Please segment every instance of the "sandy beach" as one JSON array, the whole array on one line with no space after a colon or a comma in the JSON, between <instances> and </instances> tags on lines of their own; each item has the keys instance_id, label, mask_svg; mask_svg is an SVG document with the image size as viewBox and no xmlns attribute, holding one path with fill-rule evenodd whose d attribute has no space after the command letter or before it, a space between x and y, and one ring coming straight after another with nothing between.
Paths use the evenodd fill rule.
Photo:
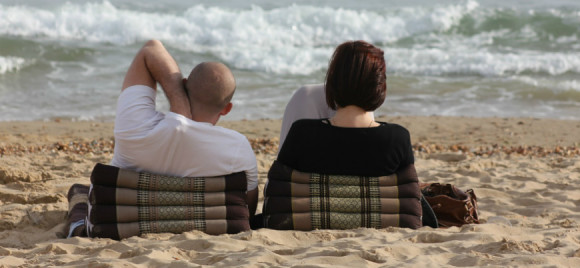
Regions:
<instances>
[{"instance_id":1,"label":"sandy beach","mask_svg":"<svg viewBox=\"0 0 580 268\"><path fill-rule=\"evenodd\" d=\"M232 235L211 236L198 231L175 234L150 234L118 241L107 239L76 238L64 239L62 231L68 207L66 192L73 183L88 183L90 172L96 163L110 163L113 151L113 124L109 122L73 122L62 120L46 122L0 122L0 267L189 267L212 266L248 267L374 267L507 266L580 267L580 121L524 118L433 117L388 117L381 120L402 125L410 130L415 150L417 172L422 182L452 183L463 189L474 189L479 201L481 224L443 229L423 228L416 230L398 228L339 230L320 230L308 232L261 229ZM237 130L250 139L258 160L261 190L264 185L268 169L276 156L280 120L222 121L220 125Z\"/></svg>"}]
</instances>

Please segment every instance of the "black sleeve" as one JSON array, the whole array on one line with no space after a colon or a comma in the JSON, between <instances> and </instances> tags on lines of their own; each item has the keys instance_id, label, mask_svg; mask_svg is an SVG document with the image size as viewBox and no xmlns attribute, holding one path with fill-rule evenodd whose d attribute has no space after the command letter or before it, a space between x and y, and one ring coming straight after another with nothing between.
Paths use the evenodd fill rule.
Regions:
<instances>
[{"instance_id":1,"label":"black sleeve","mask_svg":"<svg viewBox=\"0 0 580 268\"><path fill-rule=\"evenodd\" d=\"M414 164L414 155L411 140L409 131L407 129L403 128L405 130L404 133L404 145L403 149L404 155L403 159L402 166L406 166L410 164Z\"/></svg>"},{"instance_id":2,"label":"black sleeve","mask_svg":"<svg viewBox=\"0 0 580 268\"><path fill-rule=\"evenodd\" d=\"M300 134L299 126L294 122L291 127L284 142L281 146L282 146L280 150L278 155L277 160L286 165L291 167L295 167L297 163L298 157L297 152L303 147L299 144L300 138L299 138Z\"/></svg>"}]
</instances>

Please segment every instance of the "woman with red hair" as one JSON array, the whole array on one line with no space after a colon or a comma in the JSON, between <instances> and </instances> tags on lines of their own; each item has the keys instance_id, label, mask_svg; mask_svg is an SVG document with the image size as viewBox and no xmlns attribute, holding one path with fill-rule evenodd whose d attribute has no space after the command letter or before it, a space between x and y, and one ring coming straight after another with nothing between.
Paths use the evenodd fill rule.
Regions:
<instances>
[{"instance_id":1,"label":"woman with red hair","mask_svg":"<svg viewBox=\"0 0 580 268\"><path fill-rule=\"evenodd\" d=\"M272 165L268 174L268 183L264 190L263 214L253 219L252 228L266 227L270 228L303 230L368 227L381 228L389 226L420 228L423 224L421 195L414 165L414 159L409 132L400 125L375 120L373 112L384 103L386 92L386 67L383 50L363 41L349 41L338 46L331 58L324 87L316 86L305 86L295 93L286 108L281 132L280 149L277 160ZM382 177L384 185L379 186ZM435 219L431 212L429 219Z\"/></svg>"},{"instance_id":2,"label":"woman with red hair","mask_svg":"<svg viewBox=\"0 0 580 268\"><path fill-rule=\"evenodd\" d=\"M386 94L386 66L382 50L364 41L349 41L338 46L331 58L324 88L314 86L301 88L293 97L286 109L282 129L278 161L294 169L304 172L347 175L380 176L391 174L414 163L414 159L409 132L400 125L384 122L375 121L373 113L384 102ZM285 130L290 123L289 132L285 134ZM320 100L324 96L326 103ZM300 119L292 123L296 119Z\"/></svg>"}]
</instances>

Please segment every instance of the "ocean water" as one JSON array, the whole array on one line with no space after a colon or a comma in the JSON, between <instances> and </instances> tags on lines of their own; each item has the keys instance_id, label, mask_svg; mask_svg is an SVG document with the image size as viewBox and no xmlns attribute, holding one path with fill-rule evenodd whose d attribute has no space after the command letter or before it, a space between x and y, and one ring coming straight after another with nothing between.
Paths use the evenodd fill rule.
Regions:
<instances>
[{"instance_id":1,"label":"ocean water","mask_svg":"<svg viewBox=\"0 0 580 268\"><path fill-rule=\"evenodd\" d=\"M233 111L225 119L281 118L286 102L300 85L323 82L328 61L335 47L346 40L366 40L382 48L387 61L388 95L385 103L376 113L380 115L419 115L523 117L539 117L580 120L580 2L576 0L528 1L469 0L461 1L389 1L379 0L269 1L261 0L239 1L180 1L124 0L88 1L0 0L0 121L27 120L52 120L56 118L70 118L76 120L110 120L114 118L116 101L124 75L135 53L147 39L162 40L186 75L198 63L204 61L221 61L231 67L238 82ZM167 103L160 91L158 98L160 110L168 110Z\"/></svg>"}]
</instances>

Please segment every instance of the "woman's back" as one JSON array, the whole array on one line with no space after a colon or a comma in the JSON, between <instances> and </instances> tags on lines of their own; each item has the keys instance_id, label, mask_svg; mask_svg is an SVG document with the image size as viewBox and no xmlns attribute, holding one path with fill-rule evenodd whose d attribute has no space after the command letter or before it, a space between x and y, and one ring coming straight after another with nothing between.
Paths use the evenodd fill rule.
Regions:
<instances>
[{"instance_id":1,"label":"woman's back","mask_svg":"<svg viewBox=\"0 0 580 268\"><path fill-rule=\"evenodd\" d=\"M421 227L421 214L420 193L409 132L399 125L375 121L373 111L383 104L386 94L386 67L383 50L363 41L349 41L338 46L330 62L324 88L324 94L302 94L301 89L296 93L285 110L295 114L291 109L303 109L303 105L324 103L317 100L299 100L300 96L325 96L327 107L311 107L305 111L324 111L329 108L336 111L329 119L305 119L294 122L285 138L277 159L268 174L268 183L264 191L264 222L267 227L278 229L295 229L304 230L366 227L383 228L390 226L416 228Z\"/></svg>"},{"instance_id":2,"label":"woman's back","mask_svg":"<svg viewBox=\"0 0 580 268\"><path fill-rule=\"evenodd\" d=\"M278 156L278 161L297 170L308 172L342 175L377 176L389 175L406 166L414 163L413 155L409 133L404 127L394 124L379 122L379 126L367 128L350 128L333 126L327 119L305 119L296 121L292 126Z\"/></svg>"}]
</instances>

